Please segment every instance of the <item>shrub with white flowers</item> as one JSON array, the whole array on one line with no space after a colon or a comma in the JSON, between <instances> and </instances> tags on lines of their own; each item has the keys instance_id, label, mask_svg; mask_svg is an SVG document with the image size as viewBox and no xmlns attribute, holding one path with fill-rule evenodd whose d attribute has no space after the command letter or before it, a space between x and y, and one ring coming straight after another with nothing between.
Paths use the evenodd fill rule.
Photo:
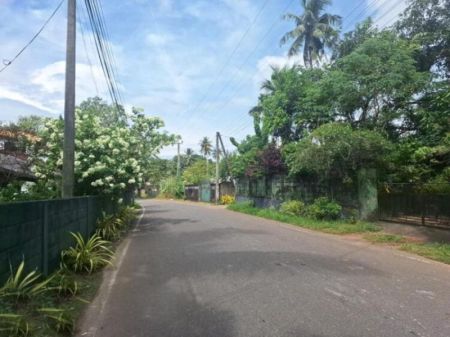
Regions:
<instances>
[{"instance_id":1,"label":"shrub with white flowers","mask_svg":"<svg viewBox=\"0 0 450 337\"><path fill-rule=\"evenodd\" d=\"M104 103L101 99L95 98L82 103L76 112L75 169L75 189L76 195L96 194L107 194L113 196L119 196L124 191L143 184L142 178L143 174L148 168L150 160L155 157L164 146L172 144L176 141L176 137L160 130L165 125L161 119L145 116L141 110L133 109L132 114L126 114L122 108L117 109ZM59 188L61 181L63 134L63 119L54 119L47 122L40 146L35 153L33 170L38 177L54 188Z\"/></svg>"}]
</instances>

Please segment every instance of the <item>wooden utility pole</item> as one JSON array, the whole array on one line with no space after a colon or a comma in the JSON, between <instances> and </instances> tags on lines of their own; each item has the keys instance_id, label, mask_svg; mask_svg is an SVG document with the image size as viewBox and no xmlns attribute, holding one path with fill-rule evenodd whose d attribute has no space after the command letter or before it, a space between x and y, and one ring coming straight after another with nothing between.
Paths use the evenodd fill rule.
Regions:
<instances>
[{"instance_id":1,"label":"wooden utility pole","mask_svg":"<svg viewBox=\"0 0 450 337\"><path fill-rule=\"evenodd\" d=\"M180 143L181 145L180 140L177 144L177 179L181 178L180 177L181 164L180 155Z\"/></svg>"},{"instance_id":2,"label":"wooden utility pole","mask_svg":"<svg viewBox=\"0 0 450 337\"><path fill-rule=\"evenodd\" d=\"M74 189L74 163L75 141L75 100L76 50L76 0L68 0L67 21L66 61L65 84L64 126L63 168L62 173L62 197L65 198L72 197Z\"/></svg>"},{"instance_id":3,"label":"wooden utility pole","mask_svg":"<svg viewBox=\"0 0 450 337\"><path fill-rule=\"evenodd\" d=\"M219 163L220 159L219 140L219 132L216 132L216 172L215 191L215 200L216 204L219 204L220 193L219 188Z\"/></svg>"}]
</instances>

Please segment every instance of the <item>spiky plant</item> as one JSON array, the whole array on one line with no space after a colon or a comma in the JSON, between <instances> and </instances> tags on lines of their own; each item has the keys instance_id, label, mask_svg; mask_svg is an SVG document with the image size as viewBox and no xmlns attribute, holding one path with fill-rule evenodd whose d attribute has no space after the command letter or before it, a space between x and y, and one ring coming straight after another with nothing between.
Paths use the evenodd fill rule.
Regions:
<instances>
[{"instance_id":1,"label":"spiky plant","mask_svg":"<svg viewBox=\"0 0 450 337\"><path fill-rule=\"evenodd\" d=\"M17 301L22 300L27 300L36 296L48 290L48 284L52 278L50 277L43 281L38 282L43 276L35 270L25 274L25 264L22 260L15 273L11 267L11 274L5 283L0 289L0 298L10 299L11 297Z\"/></svg>"},{"instance_id":2,"label":"spiky plant","mask_svg":"<svg viewBox=\"0 0 450 337\"><path fill-rule=\"evenodd\" d=\"M50 321L50 325L54 328L56 332L61 333L72 334L74 327L74 320L70 313L65 310L56 308L43 308L38 310L39 312L43 313L46 318Z\"/></svg>"},{"instance_id":3,"label":"spiky plant","mask_svg":"<svg viewBox=\"0 0 450 337\"><path fill-rule=\"evenodd\" d=\"M75 241L75 245L64 251L61 254L63 266L69 270L79 273L86 273L90 274L95 271L111 263L113 257L113 253L109 247L110 246L110 242L103 239L96 233L87 240L86 241L80 233L73 233L69 233L72 235Z\"/></svg>"},{"instance_id":4,"label":"spiky plant","mask_svg":"<svg viewBox=\"0 0 450 337\"><path fill-rule=\"evenodd\" d=\"M10 337L26 337L31 335L31 329L29 324L22 315L13 314L9 313L0 314L0 335L3 334Z\"/></svg>"}]
</instances>

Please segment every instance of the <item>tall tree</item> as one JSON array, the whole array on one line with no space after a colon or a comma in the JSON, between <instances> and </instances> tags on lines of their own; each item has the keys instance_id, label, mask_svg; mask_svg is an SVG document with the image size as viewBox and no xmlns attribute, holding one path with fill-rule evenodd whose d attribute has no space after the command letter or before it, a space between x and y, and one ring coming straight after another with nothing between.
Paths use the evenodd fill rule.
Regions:
<instances>
[{"instance_id":1,"label":"tall tree","mask_svg":"<svg viewBox=\"0 0 450 337\"><path fill-rule=\"evenodd\" d=\"M208 137L205 137L201 140L200 145L200 152L205 156L206 160L206 171L207 175L209 171L209 160L208 156L212 153L212 149L213 147L211 141Z\"/></svg>"},{"instance_id":2,"label":"tall tree","mask_svg":"<svg viewBox=\"0 0 450 337\"><path fill-rule=\"evenodd\" d=\"M337 41L341 24L341 18L340 16L327 13L323 13L326 6L331 5L331 0L301 0L301 4L303 8L303 13L299 15L288 13L283 16L284 19L294 21L296 27L284 35L280 42L283 45L292 40L293 40L287 55L292 56L299 53L301 47L303 47L303 57L305 66L312 68L315 60L316 64L322 59L325 54L325 49L334 47Z\"/></svg>"},{"instance_id":3,"label":"tall tree","mask_svg":"<svg viewBox=\"0 0 450 337\"><path fill-rule=\"evenodd\" d=\"M409 0L408 5L395 27L401 36L411 41L420 46L420 50L416 55L418 69L422 71L436 70L440 71L440 75L450 78L450 0Z\"/></svg>"}]
</instances>

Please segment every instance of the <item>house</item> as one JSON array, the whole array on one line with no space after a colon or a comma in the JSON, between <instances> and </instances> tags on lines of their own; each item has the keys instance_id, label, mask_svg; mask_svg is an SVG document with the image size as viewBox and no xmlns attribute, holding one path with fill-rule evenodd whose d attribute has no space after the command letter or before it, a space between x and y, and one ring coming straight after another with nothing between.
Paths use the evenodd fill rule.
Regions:
<instances>
[{"instance_id":1,"label":"house","mask_svg":"<svg viewBox=\"0 0 450 337\"><path fill-rule=\"evenodd\" d=\"M0 127L0 186L4 186L13 180L34 181L36 179L30 169L29 160L29 152L28 154L29 145L37 142L41 139L33 134L5 127Z\"/></svg>"}]
</instances>

